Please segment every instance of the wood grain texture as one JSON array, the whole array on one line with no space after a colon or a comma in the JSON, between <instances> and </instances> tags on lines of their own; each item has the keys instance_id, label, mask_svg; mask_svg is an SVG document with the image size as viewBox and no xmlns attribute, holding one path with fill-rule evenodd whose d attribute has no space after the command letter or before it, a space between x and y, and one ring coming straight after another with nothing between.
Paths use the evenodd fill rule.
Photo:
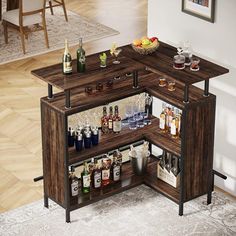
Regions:
<instances>
[{"instance_id":1,"label":"wood grain texture","mask_svg":"<svg viewBox=\"0 0 236 236\"><path fill-rule=\"evenodd\" d=\"M111 62L114 60L109 54L107 60L107 67L103 68L100 67L99 53L86 57L86 71L83 73L79 73L75 70L77 70L76 60L73 60L73 71L71 75L63 75L62 70L62 63L43 68L38 69L32 71L32 74L51 85L55 87L64 91L69 89L73 89L79 87L84 87L89 84L99 82L105 79L110 79L116 76L120 75L124 75L129 72L133 72L135 70L142 70L146 67L142 64L133 60L123 56L119 57L121 63L116 65ZM109 51L106 52L108 55Z\"/></svg>"},{"instance_id":2,"label":"wood grain texture","mask_svg":"<svg viewBox=\"0 0 236 236\"><path fill-rule=\"evenodd\" d=\"M44 192L45 196L49 197L53 200L62 205L66 204L65 203L65 189L64 185L65 179L69 177L64 175L66 166L64 159L65 151L64 146L66 141L64 137L66 136L63 131L64 123L64 117L60 113L56 112L49 107L43 103L41 103L42 121L42 142L43 158L43 162Z\"/></svg>"},{"instance_id":3,"label":"wood grain texture","mask_svg":"<svg viewBox=\"0 0 236 236\"><path fill-rule=\"evenodd\" d=\"M165 74L173 77L181 83L190 85L198 82L213 78L218 76L229 72L229 70L223 67L206 60L200 57L200 68L201 68L198 72L194 72L190 71L189 67L187 67L183 70L177 70L173 68L173 58L177 53L177 49L174 47L163 42L160 42L160 46L153 54L149 55L141 55L135 52L130 45L126 45L123 49L123 54L131 58L144 64L148 67L152 68Z\"/></svg>"},{"instance_id":4,"label":"wood grain texture","mask_svg":"<svg viewBox=\"0 0 236 236\"><path fill-rule=\"evenodd\" d=\"M212 177L213 159L214 142L215 106L215 96L212 96L207 102L201 103L197 106L193 106L186 110L186 120L183 125L184 125L185 135L185 140L181 140L185 144L183 152L184 158L184 197L184 201L187 201L199 196L203 195L207 193L207 188L211 182Z\"/></svg>"}]
</instances>

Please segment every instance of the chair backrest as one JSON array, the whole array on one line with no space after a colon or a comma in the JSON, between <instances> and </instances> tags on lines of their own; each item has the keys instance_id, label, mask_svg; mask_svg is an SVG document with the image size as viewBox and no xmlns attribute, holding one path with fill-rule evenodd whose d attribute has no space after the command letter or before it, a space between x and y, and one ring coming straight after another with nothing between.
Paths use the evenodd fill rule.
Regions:
<instances>
[{"instance_id":1,"label":"chair backrest","mask_svg":"<svg viewBox=\"0 0 236 236\"><path fill-rule=\"evenodd\" d=\"M24 14L30 12L34 12L43 11L45 8L46 0L20 0L20 11Z\"/></svg>"}]
</instances>

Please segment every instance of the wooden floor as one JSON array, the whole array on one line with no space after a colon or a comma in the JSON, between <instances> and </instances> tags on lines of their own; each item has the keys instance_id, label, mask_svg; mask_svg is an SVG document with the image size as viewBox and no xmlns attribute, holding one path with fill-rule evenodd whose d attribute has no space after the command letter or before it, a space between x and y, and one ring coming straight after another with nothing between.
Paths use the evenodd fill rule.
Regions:
<instances>
[{"instance_id":1,"label":"wooden floor","mask_svg":"<svg viewBox=\"0 0 236 236\"><path fill-rule=\"evenodd\" d=\"M42 198L42 181L35 183L31 179L42 174L41 152L40 116L39 101L40 97L46 95L47 91L46 85L32 76L29 72L33 69L60 62L63 50L60 50L32 58L14 62L0 66L0 212L7 211ZM85 44L85 49L88 54L110 48L111 42L116 42L121 45L129 43L135 38L146 35L147 19L147 0L67 0L66 5L68 10L72 10L95 21L99 22L118 30L121 34L94 42ZM76 47L70 49L74 57Z\"/></svg>"}]
</instances>

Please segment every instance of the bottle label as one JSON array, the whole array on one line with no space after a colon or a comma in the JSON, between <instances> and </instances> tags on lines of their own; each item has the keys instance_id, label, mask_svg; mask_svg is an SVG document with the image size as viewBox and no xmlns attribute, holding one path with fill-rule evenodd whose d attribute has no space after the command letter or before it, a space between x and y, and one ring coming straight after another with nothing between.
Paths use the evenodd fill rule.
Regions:
<instances>
[{"instance_id":1,"label":"bottle label","mask_svg":"<svg viewBox=\"0 0 236 236\"><path fill-rule=\"evenodd\" d=\"M110 177L110 170L109 169L107 170L102 170L102 180L108 180Z\"/></svg>"},{"instance_id":2,"label":"bottle label","mask_svg":"<svg viewBox=\"0 0 236 236\"><path fill-rule=\"evenodd\" d=\"M86 188L90 187L90 176L88 175L84 176L83 177L83 187Z\"/></svg>"},{"instance_id":3,"label":"bottle label","mask_svg":"<svg viewBox=\"0 0 236 236\"><path fill-rule=\"evenodd\" d=\"M169 121L168 119L168 127L171 127L172 120L172 116L170 114L168 117Z\"/></svg>"},{"instance_id":4,"label":"bottle label","mask_svg":"<svg viewBox=\"0 0 236 236\"><path fill-rule=\"evenodd\" d=\"M165 128L165 117L164 119L161 115L160 120L160 121L159 125L160 129L164 130Z\"/></svg>"},{"instance_id":5,"label":"bottle label","mask_svg":"<svg viewBox=\"0 0 236 236\"><path fill-rule=\"evenodd\" d=\"M176 127L175 122L172 122L171 125L171 133L172 135L176 135Z\"/></svg>"},{"instance_id":6,"label":"bottle label","mask_svg":"<svg viewBox=\"0 0 236 236\"><path fill-rule=\"evenodd\" d=\"M94 174L94 187L97 188L101 187L101 172L98 172Z\"/></svg>"},{"instance_id":7,"label":"bottle label","mask_svg":"<svg viewBox=\"0 0 236 236\"><path fill-rule=\"evenodd\" d=\"M113 180L116 181L120 180L120 166L116 166L115 168L114 166L113 173Z\"/></svg>"},{"instance_id":8,"label":"bottle label","mask_svg":"<svg viewBox=\"0 0 236 236\"><path fill-rule=\"evenodd\" d=\"M121 130L121 121L114 121L113 124L113 131L116 132L120 132Z\"/></svg>"},{"instance_id":9,"label":"bottle label","mask_svg":"<svg viewBox=\"0 0 236 236\"><path fill-rule=\"evenodd\" d=\"M77 196L79 191L79 183L77 180L75 181L71 184L71 190L72 196Z\"/></svg>"},{"instance_id":10,"label":"bottle label","mask_svg":"<svg viewBox=\"0 0 236 236\"><path fill-rule=\"evenodd\" d=\"M63 72L66 73L71 73L72 71L72 61L68 62L63 62Z\"/></svg>"},{"instance_id":11,"label":"bottle label","mask_svg":"<svg viewBox=\"0 0 236 236\"><path fill-rule=\"evenodd\" d=\"M111 131L113 127L113 121L109 119L108 123L108 127Z\"/></svg>"},{"instance_id":12,"label":"bottle label","mask_svg":"<svg viewBox=\"0 0 236 236\"><path fill-rule=\"evenodd\" d=\"M79 62L82 64L85 64L86 59L85 55L81 54L79 58Z\"/></svg>"}]
</instances>

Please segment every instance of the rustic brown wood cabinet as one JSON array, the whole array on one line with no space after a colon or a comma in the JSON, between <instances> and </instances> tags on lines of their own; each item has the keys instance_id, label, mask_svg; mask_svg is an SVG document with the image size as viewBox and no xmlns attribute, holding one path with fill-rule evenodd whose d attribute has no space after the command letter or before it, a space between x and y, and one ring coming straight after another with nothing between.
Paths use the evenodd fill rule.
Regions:
<instances>
[{"instance_id":1,"label":"rustic brown wood cabinet","mask_svg":"<svg viewBox=\"0 0 236 236\"><path fill-rule=\"evenodd\" d=\"M100 69L98 54L88 56L86 62L87 70L85 74L80 74L75 71L76 66L74 62L72 75L64 76L61 71L61 64L50 66L32 71L32 74L48 83L48 96L41 98L41 114L43 159L44 203L48 208L48 198L56 202L66 210L66 222L70 222L70 212L76 209L92 203L104 198L141 184L147 185L168 197L179 205L179 215L183 215L183 203L202 195L207 194L207 202L211 203L213 160L216 96L209 92L209 79L227 73L228 69L202 59L200 64L201 68L199 72L191 72L188 68L178 71L172 68L172 59L176 51L174 47L161 42L157 51L151 55L143 56L134 52L130 45L122 47L121 65L113 65L110 58L108 58L108 66ZM102 135L99 145L90 149L86 149L81 152L77 153L74 148L68 148L67 140L68 116L82 111L138 94L145 92L166 102L182 110L182 131L181 139L172 139L169 134L162 134L159 129L159 119L152 116L152 124L136 130L122 129L122 133ZM104 153L141 140L147 140L152 144L174 154L180 158L181 167L179 188L175 188L157 178L157 158L152 155L149 161L147 173L143 176L137 176L133 174L130 163L125 163L122 167L122 180L118 183L112 184L97 191L93 190L88 194L80 194L77 203L71 202L69 192L68 167ZM95 86L98 81L105 82L109 79L113 79L117 75L121 76L121 80L114 80L113 89L105 88L102 92L98 92L87 96L84 91L87 85ZM159 77L164 75L168 78L176 81L176 90L172 92L158 86ZM205 81L205 89L201 90L191 84L201 81ZM62 92L53 94L53 87L60 88ZM132 72L133 77L124 77L127 72ZM138 86L133 87L138 81Z\"/></svg>"}]
</instances>

